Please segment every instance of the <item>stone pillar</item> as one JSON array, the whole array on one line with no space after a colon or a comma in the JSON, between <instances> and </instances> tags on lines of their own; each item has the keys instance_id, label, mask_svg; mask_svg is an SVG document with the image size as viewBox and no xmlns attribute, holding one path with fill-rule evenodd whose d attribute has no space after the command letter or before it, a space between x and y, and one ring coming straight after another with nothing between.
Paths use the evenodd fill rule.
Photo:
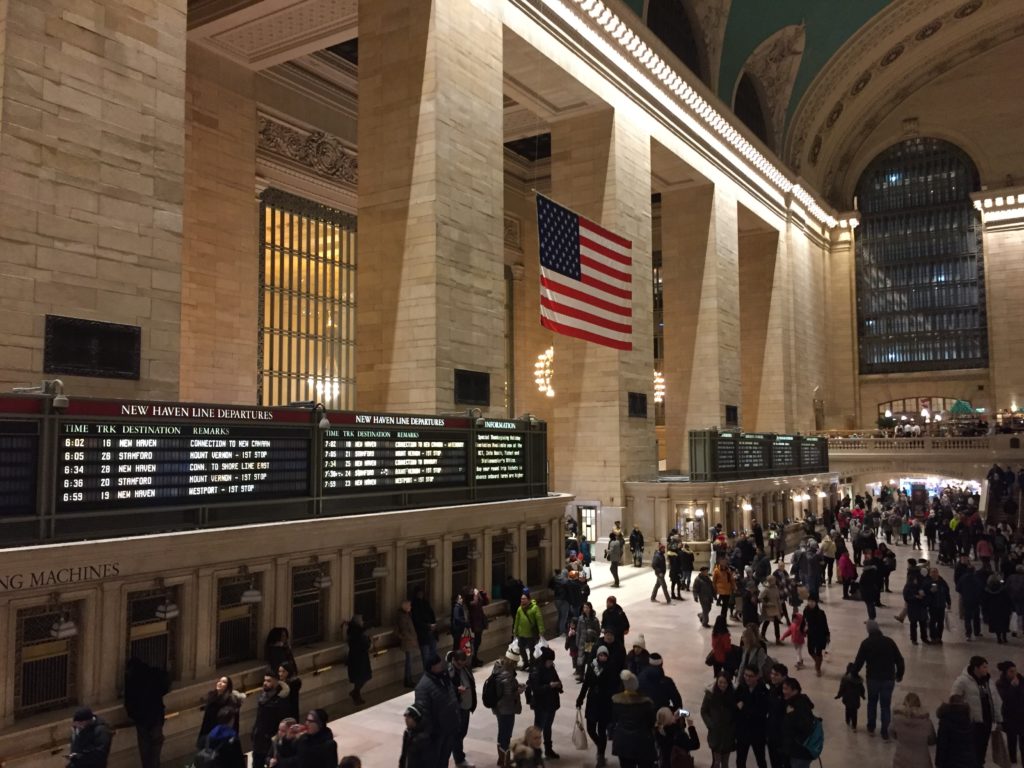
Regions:
<instances>
[{"instance_id":1,"label":"stone pillar","mask_svg":"<svg viewBox=\"0 0 1024 768\"><path fill-rule=\"evenodd\" d=\"M42 380L45 315L50 314L133 325L141 328L140 375L137 381L62 375L68 393L120 398L171 399L178 398L181 279L181 240L184 149L186 0L149 0L137 3L102 0L72 6L61 0L2 0L0 10L0 187L5 191L0 226L0 389Z\"/></svg>"},{"instance_id":2,"label":"stone pillar","mask_svg":"<svg viewBox=\"0 0 1024 768\"><path fill-rule=\"evenodd\" d=\"M503 238L503 121L502 23L497 0L437 0L412 4L404 0L360 0L359 5L359 275L357 291L357 379L359 408L419 412L451 411L454 407L454 369L468 369L490 374L490 406L503 415L505 306Z\"/></svg>"},{"instance_id":3,"label":"stone pillar","mask_svg":"<svg viewBox=\"0 0 1024 768\"><path fill-rule=\"evenodd\" d=\"M827 256L827 343L825 410L826 428L852 429L862 426L875 426L861 421L858 385L857 381L858 361L854 260L855 229L837 229L833 231L831 246ZM874 420L874 410L868 416Z\"/></svg>"},{"instance_id":4,"label":"stone pillar","mask_svg":"<svg viewBox=\"0 0 1024 768\"><path fill-rule=\"evenodd\" d=\"M621 115L610 110L553 123L552 128L551 186L553 199L632 242L632 351L621 351L562 335L553 335L555 407L549 452L558 458L552 474L552 488L576 494L579 498L600 499L605 511L615 507L617 516L624 506L622 482L629 478L652 478L657 470L653 393L651 222L651 173L649 137ZM630 391L647 397L647 417L629 417L628 398Z\"/></svg>"},{"instance_id":5,"label":"stone pillar","mask_svg":"<svg viewBox=\"0 0 1024 768\"><path fill-rule=\"evenodd\" d=\"M662 198L662 243L666 400L666 460L669 471L689 471L688 431L725 425L725 405L741 406L740 357L740 330L737 205L735 198L723 188L708 185L664 192Z\"/></svg>"},{"instance_id":6,"label":"stone pillar","mask_svg":"<svg viewBox=\"0 0 1024 768\"><path fill-rule=\"evenodd\" d=\"M1017 321L1012 319L1016 313L1024 281L1018 268L1024 255L1024 222L1018 221L1000 222L997 228L986 225L984 232L984 253L987 305L989 364L991 380L991 398L974 404L987 406L990 410L1009 409L1015 403L1019 409L1024 407L1024 367L1021 363L1019 335L1011 331Z\"/></svg>"}]
</instances>

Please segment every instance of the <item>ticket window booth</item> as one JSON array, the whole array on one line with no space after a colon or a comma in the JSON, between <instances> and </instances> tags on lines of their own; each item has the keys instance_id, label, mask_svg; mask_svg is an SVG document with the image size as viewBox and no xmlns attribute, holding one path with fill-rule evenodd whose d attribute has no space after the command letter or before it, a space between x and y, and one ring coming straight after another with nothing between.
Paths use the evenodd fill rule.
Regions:
<instances>
[{"instance_id":1,"label":"ticket window booth","mask_svg":"<svg viewBox=\"0 0 1024 768\"><path fill-rule=\"evenodd\" d=\"M676 527L684 541L708 541L707 510L705 505L676 506Z\"/></svg>"}]
</instances>

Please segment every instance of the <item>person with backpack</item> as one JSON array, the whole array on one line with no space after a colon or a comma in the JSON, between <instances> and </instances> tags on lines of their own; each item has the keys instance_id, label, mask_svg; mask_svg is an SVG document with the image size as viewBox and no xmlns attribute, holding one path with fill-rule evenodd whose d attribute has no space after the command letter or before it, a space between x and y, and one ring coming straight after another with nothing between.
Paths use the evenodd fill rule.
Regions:
<instances>
[{"instance_id":1,"label":"person with backpack","mask_svg":"<svg viewBox=\"0 0 1024 768\"><path fill-rule=\"evenodd\" d=\"M520 598L520 603L513 620L513 634L517 642L523 670L529 670L533 663L535 647L544 630L544 622L542 614L536 600L532 598L529 589L524 589Z\"/></svg>"},{"instance_id":2,"label":"person with backpack","mask_svg":"<svg viewBox=\"0 0 1024 768\"><path fill-rule=\"evenodd\" d=\"M223 707L218 714L217 723L204 738L204 743L192 761L191 768L245 768L246 763L238 732L234 727L235 711L230 707Z\"/></svg>"},{"instance_id":3,"label":"person with backpack","mask_svg":"<svg viewBox=\"0 0 1024 768\"><path fill-rule=\"evenodd\" d=\"M812 762L820 757L823 747L823 731L821 719L814 715L814 705L807 695L803 693L799 681L791 677L782 682L782 692L785 708L785 713L782 725L783 731L783 753L789 760L790 768L810 768Z\"/></svg>"},{"instance_id":4,"label":"person with backpack","mask_svg":"<svg viewBox=\"0 0 1024 768\"><path fill-rule=\"evenodd\" d=\"M490 675L484 684L482 694L482 703L494 712L497 722L497 765L501 768L509 768L509 748L514 728L516 715L522 712L521 696L525 690L525 686L519 683L516 677L516 668L521 656L516 644L510 644L504 657L497 659Z\"/></svg>"}]
</instances>

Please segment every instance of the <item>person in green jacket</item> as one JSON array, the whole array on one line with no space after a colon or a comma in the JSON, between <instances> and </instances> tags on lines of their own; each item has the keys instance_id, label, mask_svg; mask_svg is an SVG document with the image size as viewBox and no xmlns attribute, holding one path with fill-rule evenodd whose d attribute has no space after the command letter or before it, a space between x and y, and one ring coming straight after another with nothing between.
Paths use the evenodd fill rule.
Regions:
<instances>
[{"instance_id":1,"label":"person in green jacket","mask_svg":"<svg viewBox=\"0 0 1024 768\"><path fill-rule=\"evenodd\" d=\"M533 663L535 646L543 633L544 626L542 613L535 599L531 598L529 589L524 589L520 599L520 604L514 617L513 626L513 634L517 641L521 656L524 670L529 670Z\"/></svg>"}]
</instances>

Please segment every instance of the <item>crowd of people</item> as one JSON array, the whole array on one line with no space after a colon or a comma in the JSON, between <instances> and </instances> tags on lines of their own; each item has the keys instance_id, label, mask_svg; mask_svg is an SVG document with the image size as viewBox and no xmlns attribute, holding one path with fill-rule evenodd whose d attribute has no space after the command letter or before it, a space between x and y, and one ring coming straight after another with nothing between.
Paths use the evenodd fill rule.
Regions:
<instances>
[{"instance_id":1,"label":"crowd of people","mask_svg":"<svg viewBox=\"0 0 1024 768\"><path fill-rule=\"evenodd\" d=\"M414 701L405 711L400 768L471 768L464 746L473 713L486 708L493 715L498 768L533 768L558 759L562 735L552 729L570 685L577 714L572 744L594 749L597 767L605 766L609 750L623 767L689 768L703 741L715 767L745 766L751 755L759 768L805 768L820 756L825 741L821 715L796 676L812 664L818 677L832 636L820 592L838 581L843 599L865 603L866 635L838 683L835 698L843 704L846 727L858 731L861 706L866 704L865 731L896 742L893 766L932 766L929 745L937 744L935 768L981 768L990 750L996 762L1024 757L1024 686L1012 660L1001 661L993 678L986 657L972 655L933 718L916 693L907 691L894 709L893 696L907 669L899 641L883 633L876 618L903 546L910 549L897 620L908 624L910 644L941 645L955 608L966 639L981 637L981 621L1000 645L1024 630L1024 541L1008 524L986 525L978 511L977 497L951 488L935 497L922 515L899 491L849 499L804 527L804 537L788 559L781 556L782 529L752 524L751 530L727 537L719 527L712 530L711 563L695 568L695 554L674 530L651 546L652 601L695 601L700 625L710 629L709 676L697 711L690 713L658 650L650 650L614 595L607 596L600 613L591 601L590 555L568 538L565 563L548 584L556 609L556 626L548 628L535 595L512 576L500 588L511 609L511 641L479 687L475 675L490 599L483 589L461 588L452 603L449 625L452 648L443 658L438 648L438 619L421 589L401 605L394 630L405 656L404 685L414 689ZM302 714L299 697L302 686L286 628L274 628L265 642L266 675L257 694L251 740L253 768L335 768L339 749L322 708ZM238 720L247 696L221 676L205 698L193 766L245 767ZM159 765L166 675L134 658L126 671L125 705L135 725L143 768ZM111 729L86 707L75 712L69 762L72 768L103 766ZM372 644L358 616L346 625L350 695L356 707L364 704L360 690L372 676ZM626 536L617 524L606 549L615 588L627 545L635 567L643 567L645 542L638 528ZM555 665L556 653L566 653L573 679L563 681ZM938 563L954 566L950 582L923 555L938 551ZM516 724L526 708L534 710L527 729L517 737ZM359 766L358 757L340 761L347 768Z\"/></svg>"}]
</instances>

